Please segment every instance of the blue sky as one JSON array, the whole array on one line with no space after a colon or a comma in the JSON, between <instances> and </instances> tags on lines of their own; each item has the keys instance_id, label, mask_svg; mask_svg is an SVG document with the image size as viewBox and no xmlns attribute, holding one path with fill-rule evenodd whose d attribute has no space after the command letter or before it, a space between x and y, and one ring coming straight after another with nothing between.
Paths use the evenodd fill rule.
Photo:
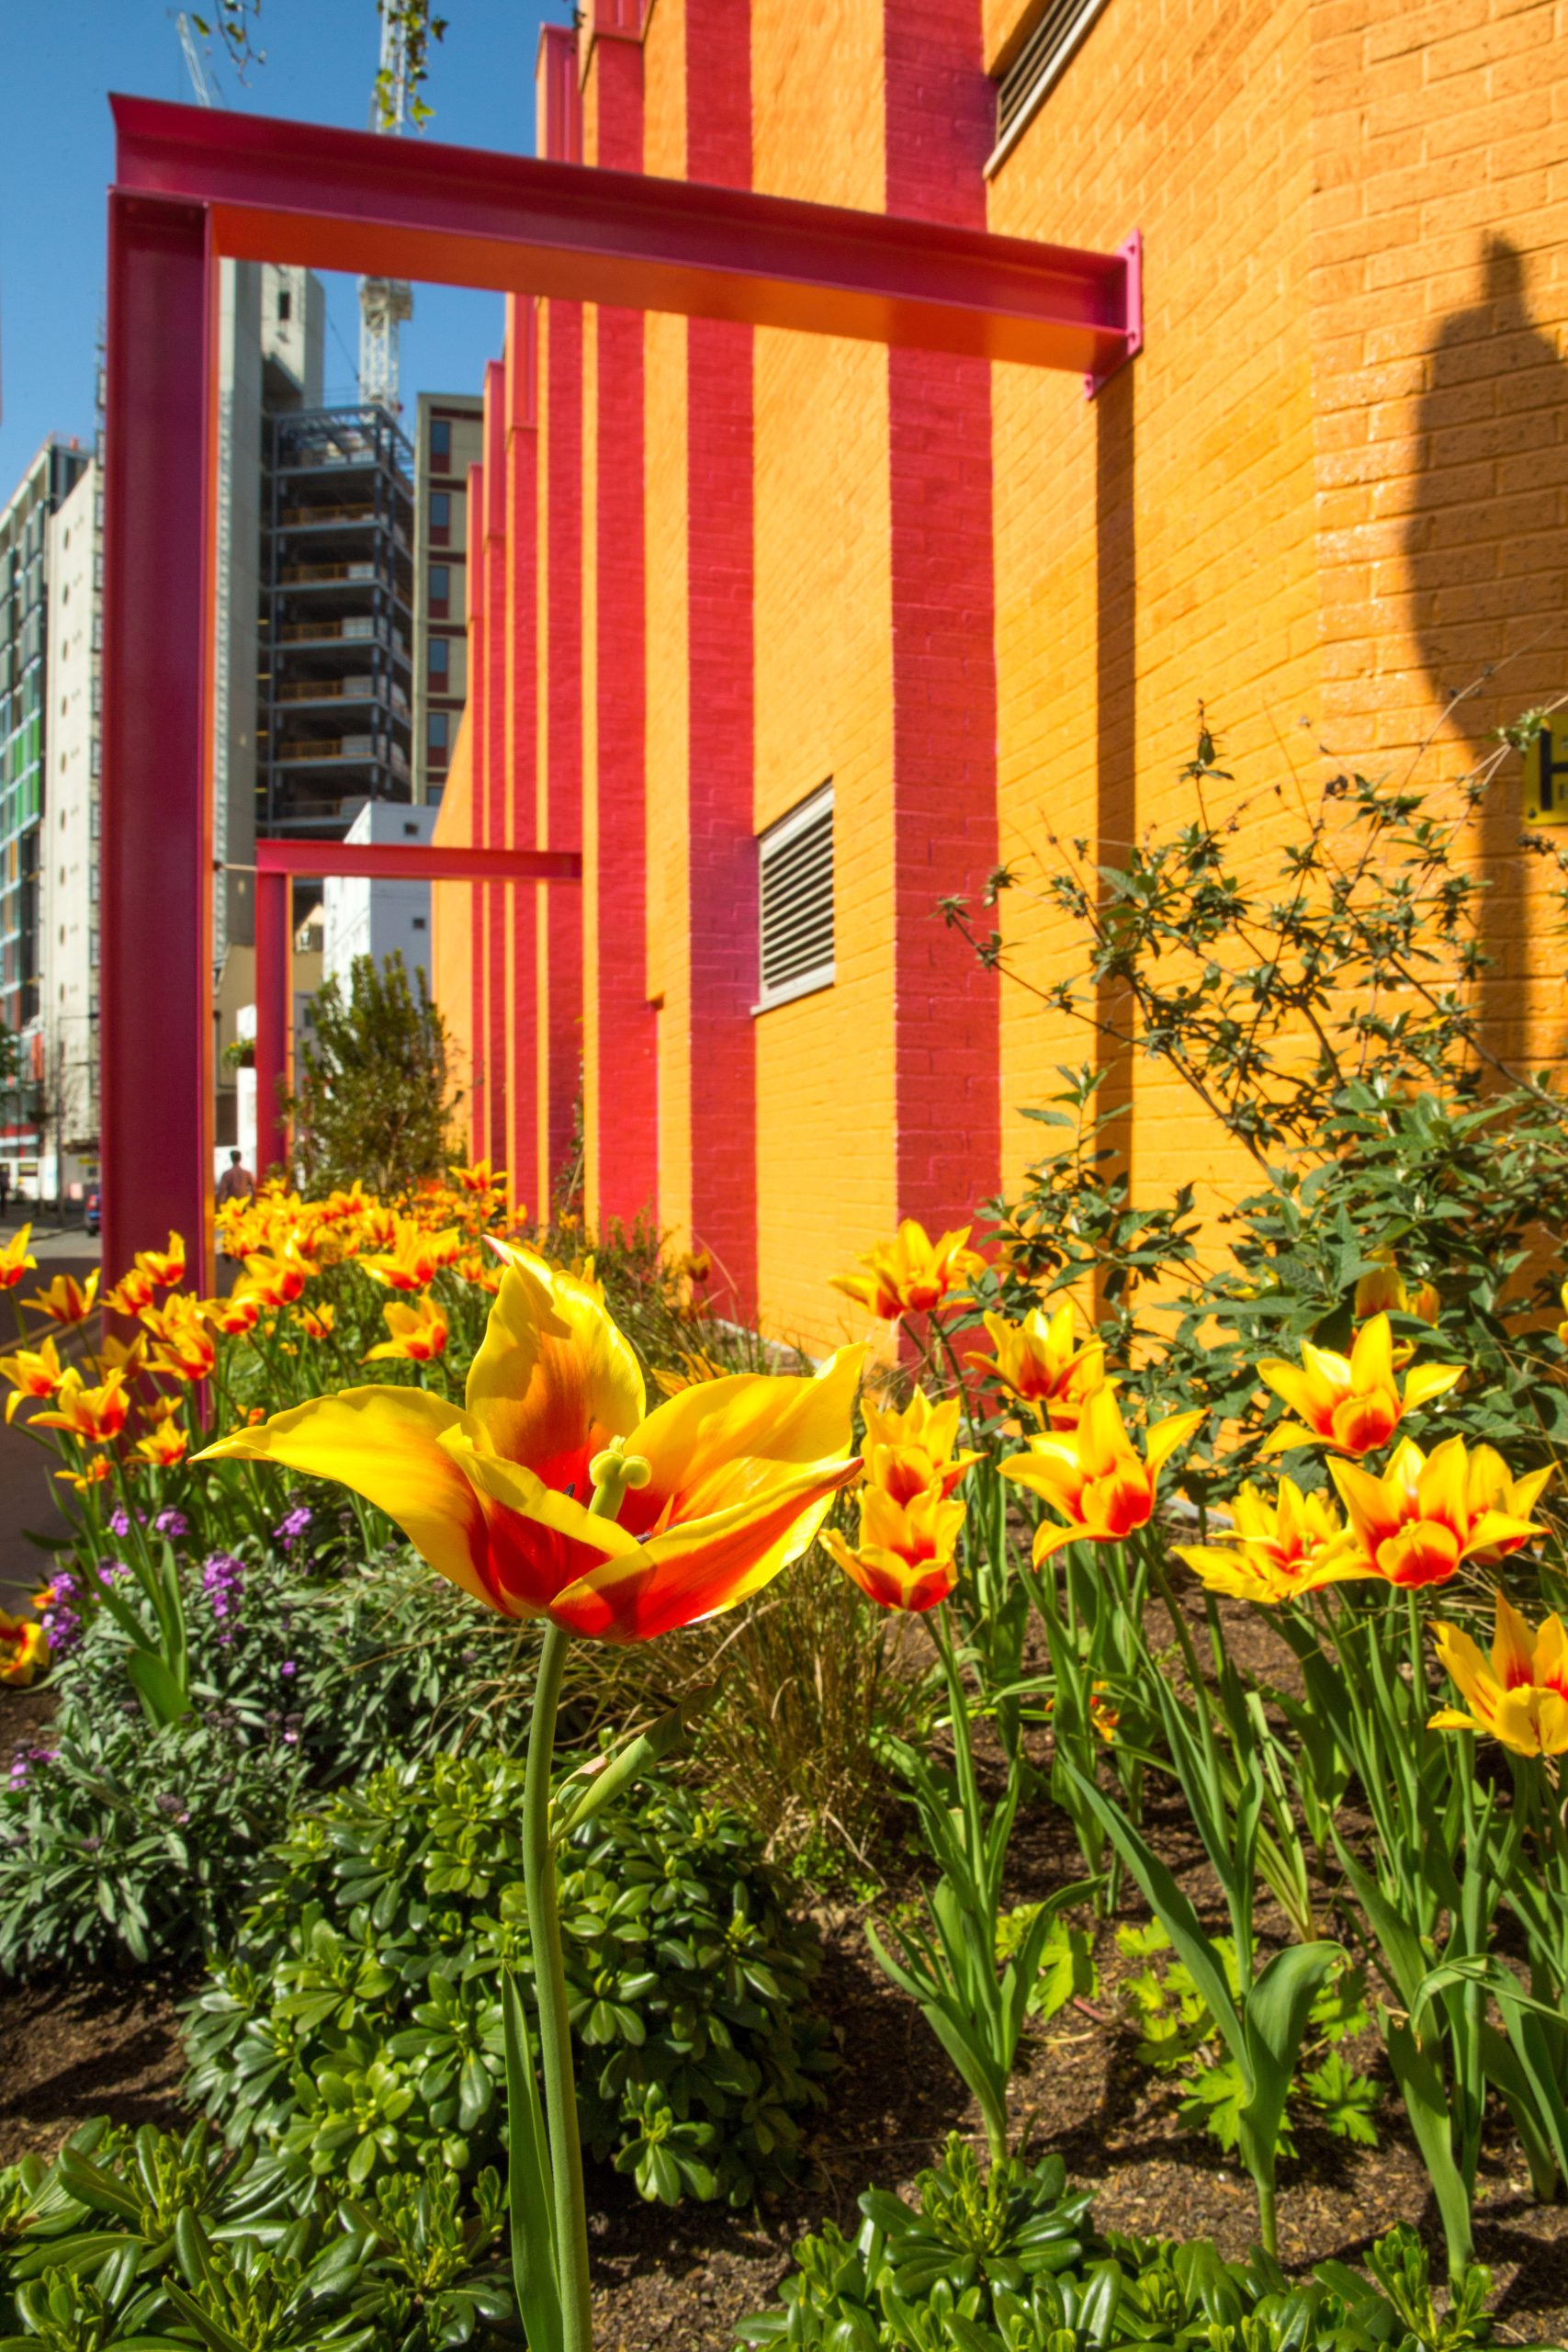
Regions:
<instances>
[{"instance_id":1,"label":"blue sky","mask_svg":"<svg viewBox=\"0 0 1568 2352\"><path fill-rule=\"evenodd\" d=\"M0 505L48 432L90 437L94 425L94 361L103 297L105 191L114 173L110 90L187 102L194 96L166 0L0 0L0 87L6 95L0 178ZM263 0L257 39L267 56L241 87L226 60L215 55L214 73L229 106L254 112L365 128L379 44L375 0ZM570 19L566 0L444 0L449 30L434 53L426 95L436 112L428 135L462 144L532 153L535 53L540 23ZM500 353L502 298L453 288L416 289L414 319L401 337L402 385L406 410L419 390L478 389L484 360ZM329 395L351 395L357 360L357 305L352 279L331 278L325 372Z\"/></svg>"}]
</instances>

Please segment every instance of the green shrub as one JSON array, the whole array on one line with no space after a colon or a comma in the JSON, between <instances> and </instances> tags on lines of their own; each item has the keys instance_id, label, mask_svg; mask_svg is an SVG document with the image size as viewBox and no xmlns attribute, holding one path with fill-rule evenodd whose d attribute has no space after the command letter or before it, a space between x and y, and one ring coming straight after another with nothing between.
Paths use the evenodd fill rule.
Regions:
<instances>
[{"instance_id":1,"label":"green shrub","mask_svg":"<svg viewBox=\"0 0 1568 2352\"><path fill-rule=\"evenodd\" d=\"M528 1951L521 1845L522 1763L491 1754L386 1770L292 1826L232 1951L218 1962L187 2022L191 2095L234 2136L258 2135L297 2169L352 2186L390 2168L436 2163L465 2174L500 2156L505 2101L499 1973ZM560 1894L585 2144L631 2175L647 2199L723 2198L739 2206L791 2173L804 2112L820 2100L826 2031L807 2010L817 1948L784 1912L778 1885L743 1823L677 1789L644 1784L583 1826L560 1852Z\"/></svg>"},{"instance_id":2,"label":"green shrub","mask_svg":"<svg viewBox=\"0 0 1568 2352\"><path fill-rule=\"evenodd\" d=\"M34 1747L17 1759L0 1798L0 1973L99 1969L123 1958L143 1963L156 1954L198 1950L214 1939L231 1917L303 1783L299 1752L275 1736L250 1737L221 1707L206 1708L175 1727L148 1725L122 1675L114 1709L95 1713L80 1704L63 1708L49 1729L50 1746Z\"/></svg>"},{"instance_id":3,"label":"green shrub","mask_svg":"<svg viewBox=\"0 0 1568 2352\"><path fill-rule=\"evenodd\" d=\"M516 2342L513 2305L500 2247L504 2207L498 2176L482 2175L466 2216L455 2178L389 2177L372 2199L341 2204L324 2190L301 2199L299 2183L276 2163L215 2145L206 2124L181 2138L144 2126L133 2137L99 2120L78 2129L51 2166L32 2156L0 2176L0 2352L95 2352L112 2345L198 2343L223 2352L265 2346L267 2352L431 2352L450 2346Z\"/></svg>"},{"instance_id":4,"label":"green shrub","mask_svg":"<svg viewBox=\"0 0 1568 2352\"><path fill-rule=\"evenodd\" d=\"M1491 2274L1473 2265L1446 2311L1437 2310L1426 2253L1413 2230L1394 2230L1368 2257L1374 2281L1336 2263L1323 2264L1309 2282L1292 2283L1262 2255L1243 2265L1224 2262L1212 2245L1092 2235L1088 2192L1068 2192L1062 2159L1050 2155L1031 2170L1014 2158L982 2175L970 2150L954 2134L940 2165L918 2176L915 2202L871 2189L858 2200L865 2222L852 2243L830 2222L795 2246L795 2269L783 2281L777 2308L741 2324L740 2346L832 2352L1108 2352L1119 2346L1159 2347L1166 2352L1452 2352L1495 2341L1485 2310Z\"/></svg>"},{"instance_id":5,"label":"green shrub","mask_svg":"<svg viewBox=\"0 0 1568 2352\"><path fill-rule=\"evenodd\" d=\"M478 1734L523 1745L527 1726L526 1679L499 1675L513 1646L472 1603L405 1555L376 1566L324 1577L248 1545L236 1553L181 1561L196 1705L191 1715L165 1730L148 1724L126 1677L126 1639L106 1610L85 1614L54 1678L62 1703L43 1741L23 1754L0 1789L0 1973L98 1967L207 1950L231 1931L267 1849L281 1837L310 1788L333 1785Z\"/></svg>"}]
</instances>

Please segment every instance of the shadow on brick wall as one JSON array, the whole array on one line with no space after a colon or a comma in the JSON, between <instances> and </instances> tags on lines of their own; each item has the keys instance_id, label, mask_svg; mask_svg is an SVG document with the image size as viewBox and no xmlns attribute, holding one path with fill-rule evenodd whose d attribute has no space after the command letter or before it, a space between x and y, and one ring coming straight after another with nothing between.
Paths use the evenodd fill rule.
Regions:
<instances>
[{"instance_id":1,"label":"shadow on brick wall","mask_svg":"<svg viewBox=\"0 0 1568 2352\"><path fill-rule=\"evenodd\" d=\"M1485 242L1479 300L1444 319L1428 355L1426 382L1415 413L1415 496L1404 536L1413 630L1425 674L1476 763L1495 752L1497 725L1568 690L1568 373L1555 340L1530 317L1523 254L1506 237L1493 236ZM1503 767L1483 808L1478 849L1489 883L1482 935L1491 964L1486 985L1490 1043L1509 1058L1527 1053L1522 987L1539 950L1521 888L1519 764L1510 758Z\"/></svg>"}]
</instances>

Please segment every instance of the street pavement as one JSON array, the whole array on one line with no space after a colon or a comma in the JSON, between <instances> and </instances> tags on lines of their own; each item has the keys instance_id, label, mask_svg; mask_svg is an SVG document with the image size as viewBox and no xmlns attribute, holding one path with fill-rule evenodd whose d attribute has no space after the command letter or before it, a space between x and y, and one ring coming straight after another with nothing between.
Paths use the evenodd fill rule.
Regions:
<instances>
[{"instance_id":1,"label":"street pavement","mask_svg":"<svg viewBox=\"0 0 1568 2352\"><path fill-rule=\"evenodd\" d=\"M51 1474L56 1458L16 1423L0 1426L0 1606L13 1606L45 1580L49 1554L27 1541L24 1529L47 1533L62 1532ZM46 1285L56 1274L73 1274L81 1282L99 1264L98 1244L77 1226L61 1227L39 1221L29 1238L29 1252L39 1261L36 1285ZM36 1284L29 1273L13 1293L0 1295L0 1353L10 1351L17 1336L15 1301L25 1298ZM0 1228L0 1241L9 1239L25 1219L12 1210ZM81 1344L80 1335L70 1334L62 1349L62 1356L76 1352ZM41 1318L27 1317L28 1338L35 1337ZM96 1317L85 1330L96 1337L97 1327Z\"/></svg>"}]
</instances>

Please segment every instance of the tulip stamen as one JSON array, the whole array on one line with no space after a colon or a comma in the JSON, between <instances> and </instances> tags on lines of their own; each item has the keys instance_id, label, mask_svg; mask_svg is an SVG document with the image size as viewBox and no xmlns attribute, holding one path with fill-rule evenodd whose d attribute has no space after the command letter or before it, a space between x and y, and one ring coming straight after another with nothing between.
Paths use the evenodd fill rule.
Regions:
<instances>
[{"instance_id":1,"label":"tulip stamen","mask_svg":"<svg viewBox=\"0 0 1568 2352\"><path fill-rule=\"evenodd\" d=\"M589 1465L589 1477L595 1493L590 1508L593 1514L617 1519L626 1491L647 1486L652 1476L652 1464L647 1457L625 1453L623 1438L615 1437L608 1447L592 1457Z\"/></svg>"}]
</instances>

